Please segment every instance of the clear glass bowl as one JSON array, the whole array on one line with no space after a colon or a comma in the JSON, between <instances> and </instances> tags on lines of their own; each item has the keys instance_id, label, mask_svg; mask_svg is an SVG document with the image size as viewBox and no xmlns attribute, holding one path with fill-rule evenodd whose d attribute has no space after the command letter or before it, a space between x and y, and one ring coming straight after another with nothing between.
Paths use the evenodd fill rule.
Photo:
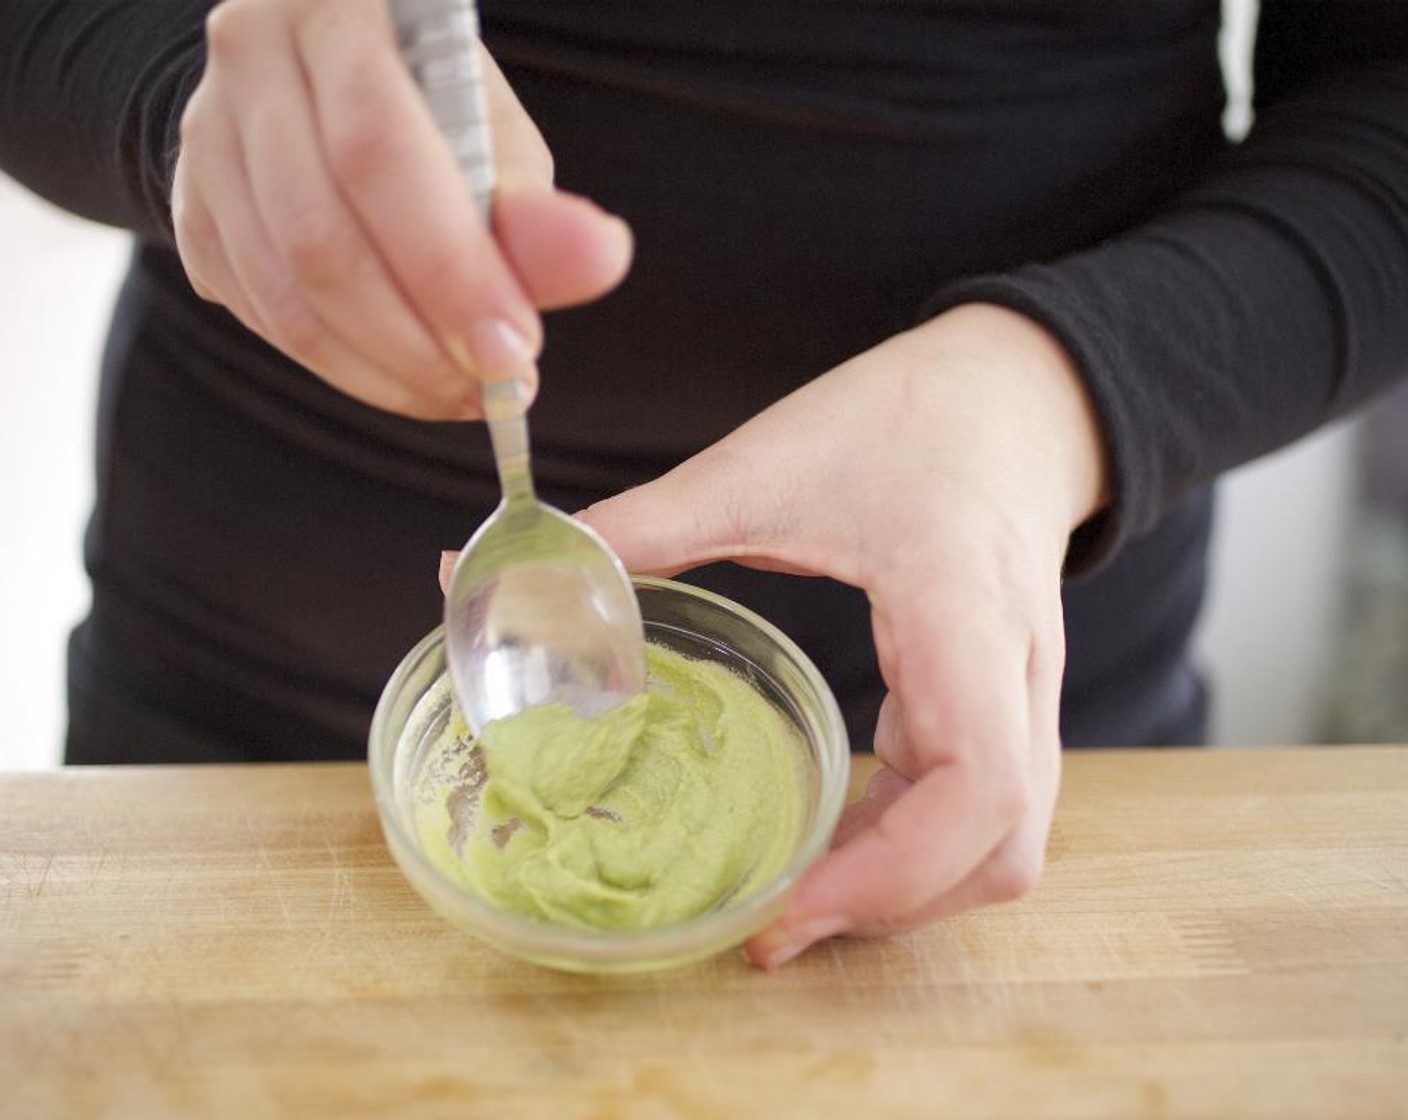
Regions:
<instances>
[{"instance_id":1,"label":"clear glass bowl","mask_svg":"<svg viewBox=\"0 0 1408 1120\"><path fill-rule=\"evenodd\" d=\"M551 967L588 972L634 972L679 965L738 945L778 916L789 892L806 868L825 851L842 809L849 777L849 743L836 701L818 670L793 642L758 615L716 594L677 582L637 576L635 582L648 640L691 658L721 662L746 679L795 723L802 756L797 769L804 813L791 858L777 877L753 892L682 923L630 931L587 930L548 923L498 909L443 874L421 850L415 823L415 799L428 754L451 712L442 629L436 629L410 651L389 680L376 709L370 733L369 763L376 804L390 851L410 883L434 909L458 927L511 954Z\"/></svg>"}]
</instances>

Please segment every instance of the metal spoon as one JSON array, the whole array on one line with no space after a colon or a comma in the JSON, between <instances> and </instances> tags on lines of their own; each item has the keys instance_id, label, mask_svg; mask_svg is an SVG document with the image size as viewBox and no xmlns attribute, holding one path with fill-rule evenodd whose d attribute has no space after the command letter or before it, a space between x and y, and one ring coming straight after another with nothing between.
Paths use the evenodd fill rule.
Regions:
<instances>
[{"instance_id":1,"label":"metal spoon","mask_svg":"<svg viewBox=\"0 0 1408 1120\"><path fill-rule=\"evenodd\" d=\"M597 715L645 687L644 640L638 601L622 563L595 532L536 498L532 482L525 401L516 379L486 383L483 390L484 409L503 495L500 505L469 539L453 571L445 604L447 651L452 687L468 724L478 733L490 722L538 705L563 701L583 716ZM390 0L402 54L450 143L483 215L488 220L494 184L487 109L478 54L478 15L472 0Z\"/></svg>"}]
</instances>

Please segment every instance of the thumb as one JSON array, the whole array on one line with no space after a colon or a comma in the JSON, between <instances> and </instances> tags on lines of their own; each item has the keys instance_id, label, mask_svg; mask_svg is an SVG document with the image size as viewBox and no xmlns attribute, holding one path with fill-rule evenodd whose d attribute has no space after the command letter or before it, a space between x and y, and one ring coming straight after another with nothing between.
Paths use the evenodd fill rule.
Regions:
<instances>
[{"instance_id":1,"label":"thumb","mask_svg":"<svg viewBox=\"0 0 1408 1120\"><path fill-rule=\"evenodd\" d=\"M633 253L633 235L625 222L584 197L531 185L515 189L502 189L495 200L494 233L517 278L538 308L548 310L586 303L601 296L620 283L629 269Z\"/></svg>"},{"instance_id":2,"label":"thumb","mask_svg":"<svg viewBox=\"0 0 1408 1120\"><path fill-rule=\"evenodd\" d=\"M710 562L732 560L753 567L812 575L818 571L788 537L788 519L771 512L783 507L753 477L750 481L742 464L716 445L657 479L590 506L576 517L602 535L631 572L667 576Z\"/></svg>"}]
</instances>

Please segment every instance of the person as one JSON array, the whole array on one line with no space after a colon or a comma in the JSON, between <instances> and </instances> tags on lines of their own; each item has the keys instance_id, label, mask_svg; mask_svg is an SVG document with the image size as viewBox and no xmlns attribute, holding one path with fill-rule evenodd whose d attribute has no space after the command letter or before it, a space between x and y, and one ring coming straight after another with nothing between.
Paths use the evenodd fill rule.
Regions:
<instances>
[{"instance_id":1,"label":"person","mask_svg":"<svg viewBox=\"0 0 1408 1120\"><path fill-rule=\"evenodd\" d=\"M464 539L497 498L476 388L486 377L542 375L532 416L541 491L600 530L633 570L690 576L750 604L802 641L845 702L852 735L886 764L776 924L749 943L753 960L774 967L827 935L889 933L1024 892L1039 874L1057 793L1061 745L1197 743L1206 705L1187 647L1202 592L1214 476L1352 409L1408 365L1408 4L1263 0L1256 49L1256 126L1243 144L1224 139L1215 0L837 4L573 5L554 0L487 0L483 7L501 185L486 229L398 58L383 0L12 0L0 10L0 167L60 205L138 234L104 360L97 449L98 499L85 544L94 605L70 643L70 762L358 757L381 683L441 610L428 558Z\"/></svg>"}]
</instances>

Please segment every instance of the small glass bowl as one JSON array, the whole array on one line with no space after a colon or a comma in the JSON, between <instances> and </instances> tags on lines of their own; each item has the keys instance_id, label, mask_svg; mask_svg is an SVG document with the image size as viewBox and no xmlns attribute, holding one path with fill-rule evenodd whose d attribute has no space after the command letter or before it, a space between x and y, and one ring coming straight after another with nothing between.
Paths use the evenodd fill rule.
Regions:
<instances>
[{"instance_id":1,"label":"small glass bowl","mask_svg":"<svg viewBox=\"0 0 1408 1120\"><path fill-rule=\"evenodd\" d=\"M388 681L375 712L370 733L369 764L376 804L388 846L406 878L434 909L458 927L508 953L549 967L586 972L637 972L680 965L737 946L780 914L789 892L806 868L825 851L845 800L849 774L849 743L836 701L818 670L792 641L758 615L714 593L673 581L637 576L635 583L648 640L690 657L725 664L775 704L795 725L802 754L797 770L804 811L791 859L774 879L756 890L682 923L637 930L590 930L548 923L496 908L444 875L420 849L414 814L418 779L451 709L442 628L437 628L410 651Z\"/></svg>"}]
</instances>

